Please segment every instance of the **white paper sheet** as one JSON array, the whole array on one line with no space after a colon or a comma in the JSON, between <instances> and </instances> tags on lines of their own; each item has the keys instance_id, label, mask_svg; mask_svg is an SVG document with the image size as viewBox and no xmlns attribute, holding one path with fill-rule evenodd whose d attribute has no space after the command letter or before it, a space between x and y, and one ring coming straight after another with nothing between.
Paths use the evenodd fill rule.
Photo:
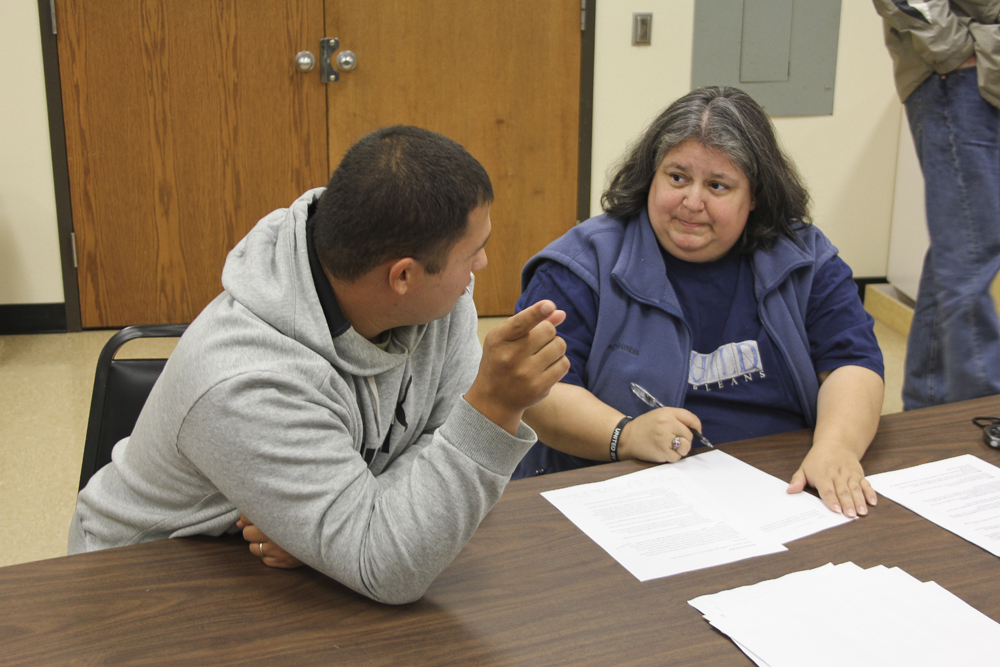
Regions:
<instances>
[{"instance_id":1,"label":"white paper sheet","mask_svg":"<svg viewBox=\"0 0 1000 667\"><path fill-rule=\"evenodd\" d=\"M876 491L933 522L996 555L1000 556L1000 468L969 454L900 470L868 476L869 482Z\"/></svg>"},{"instance_id":2,"label":"white paper sheet","mask_svg":"<svg viewBox=\"0 0 1000 667\"><path fill-rule=\"evenodd\" d=\"M897 568L875 567L865 571L850 563L793 573L777 579L690 600L690 604L700 610L711 624L726 634L759 665L773 667L796 667L805 664L815 667L841 667L846 664L913 667L949 665L996 666L1000 650L1000 625L933 582L922 583Z\"/></svg>"},{"instance_id":3,"label":"white paper sheet","mask_svg":"<svg viewBox=\"0 0 1000 667\"><path fill-rule=\"evenodd\" d=\"M755 526L783 544L853 520L830 511L820 499L808 493L787 494L788 483L779 479L719 450L715 450L684 459L673 465L684 474L684 479L696 482L708 491L714 500L731 515Z\"/></svg>"},{"instance_id":4,"label":"white paper sheet","mask_svg":"<svg viewBox=\"0 0 1000 667\"><path fill-rule=\"evenodd\" d=\"M808 494L787 494L787 484L720 451L710 451L674 464L658 466L607 481L545 492L541 494L641 581L785 550L780 544L851 520L828 510L819 499Z\"/></svg>"},{"instance_id":5,"label":"white paper sheet","mask_svg":"<svg viewBox=\"0 0 1000 667\"><path fill-rule=\"evenodd\" d=\"M657 467L601 482L544 492L543 496L635 576L642 581L785 550L779 542L766 536L754 526L731 520L697 484L686 482L680 473L669 466Z\"/></svg>"}]
</instances>

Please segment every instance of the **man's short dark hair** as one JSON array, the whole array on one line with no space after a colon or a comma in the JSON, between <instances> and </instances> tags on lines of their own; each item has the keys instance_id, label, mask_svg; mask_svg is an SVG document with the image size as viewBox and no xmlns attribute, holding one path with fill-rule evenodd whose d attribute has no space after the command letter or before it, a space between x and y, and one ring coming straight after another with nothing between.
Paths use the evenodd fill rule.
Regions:
<instances>
[{"instance_id":1,"label":"man's short dark hair","mask_svg":"<svg viewBox=\"0 0 1000 667\"><path fill-rule=\"evenodd\" d=\"M374 131L349 148L316 206L314 240L318 256L324 267L336 278L349 281L355 280L387 260L411 257L421 262L430 274L443 270L450 248L465 234L469 215L475 208L493 201L493 191L489 177L482 165L458 143L439 134L413 126L394 126Z\"/></svg>"}]
</instances>

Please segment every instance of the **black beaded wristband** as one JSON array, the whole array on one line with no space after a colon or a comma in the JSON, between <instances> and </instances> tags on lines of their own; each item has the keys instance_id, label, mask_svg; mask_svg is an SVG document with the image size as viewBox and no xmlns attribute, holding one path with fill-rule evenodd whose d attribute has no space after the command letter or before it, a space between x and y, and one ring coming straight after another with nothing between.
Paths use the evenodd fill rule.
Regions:
<instances>
[{"instance_id":1,"label":"black beaded wristband","mask_svg":"<svg viewBox=\"0 0 1000 667\"><path fill-rule=\"evenodd\" d=\"M616 426L613 432L610 443L610 457L612 461L618 461L618 447L620 436L624 428L634 418L627 416L621 419Z\"/></svg>"}]
</instances>

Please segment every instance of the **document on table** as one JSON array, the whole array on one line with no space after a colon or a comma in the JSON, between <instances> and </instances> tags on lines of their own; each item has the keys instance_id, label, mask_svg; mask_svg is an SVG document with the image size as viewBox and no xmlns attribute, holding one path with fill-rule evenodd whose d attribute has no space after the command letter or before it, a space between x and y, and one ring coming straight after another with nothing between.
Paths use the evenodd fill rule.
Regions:
<instances>
[{"instance_id":1,"label":"document on table","mask_svg":"<svg viewBox=\"0 0 1000 667\"><path fill-rule=\"evenodd\" d=\"M709 492L714 501L723 506L728 514L756 527L783 544L829 528L850 522L847 517L829 510L821 500L809 493L787 494L788 483L779 479L721 451L716 450L683 459L672 467L683 474L684 479L696 482Z\"/></svg>"},{"instance_id":2,"label":"document on table","mask_svg":"<svg viewBox=\"0 0 1000 667\"><path fill-rule=\"evenodd\" d=\"M994 554L1000 557L1000 468L968 454L900 470L868 476L869 482L876 491L931 521Z\"/></svg>"},{"instance_id":3,"label":"document on table","mask_svg":"<svg viewBox=\"0 0 1000 667\"><path fill-rule=\"evenodd\" d=\"M730 637L760 667L777 667L867 665L915 667L949 665L994 667L1000 654L1000 625L932 581L923 583L899 569L879 566L864 570L850 562L792 573L776 579L696 598L690 602L712 625Z\"/></svg>"},{"instance_id":4,"label":"document on table","mask_svg":"<svg viewBox=\"0 0 1000 667\"><path fill-rule=\"evenodd\" d=\"M544 497L638 579L642 581L786 550L782 543L849 521L825 508L821 500L809 494L786 494L787 484L720 451L711 451L671 465L662 465L612 479L541 493Z\"/></svg>"}]
</instances>

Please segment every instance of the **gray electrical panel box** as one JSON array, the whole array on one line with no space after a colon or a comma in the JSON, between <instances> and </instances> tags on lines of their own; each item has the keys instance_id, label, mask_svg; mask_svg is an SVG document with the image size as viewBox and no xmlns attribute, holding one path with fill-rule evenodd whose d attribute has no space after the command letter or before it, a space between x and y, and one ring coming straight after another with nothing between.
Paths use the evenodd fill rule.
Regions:
<instances>
[{"instance_id":1,"label":"gray electrical panel box","mask_svg":"<svg viewBox=\"0 0 1000 667\"><path fill-rule=\"evenodd\" d=\"M710 85L725 85L740 88L752 96L772 116L831 115L833 107L841 0L696 0L695 7L692 88Z\"/></svg>"}]
</instances>

